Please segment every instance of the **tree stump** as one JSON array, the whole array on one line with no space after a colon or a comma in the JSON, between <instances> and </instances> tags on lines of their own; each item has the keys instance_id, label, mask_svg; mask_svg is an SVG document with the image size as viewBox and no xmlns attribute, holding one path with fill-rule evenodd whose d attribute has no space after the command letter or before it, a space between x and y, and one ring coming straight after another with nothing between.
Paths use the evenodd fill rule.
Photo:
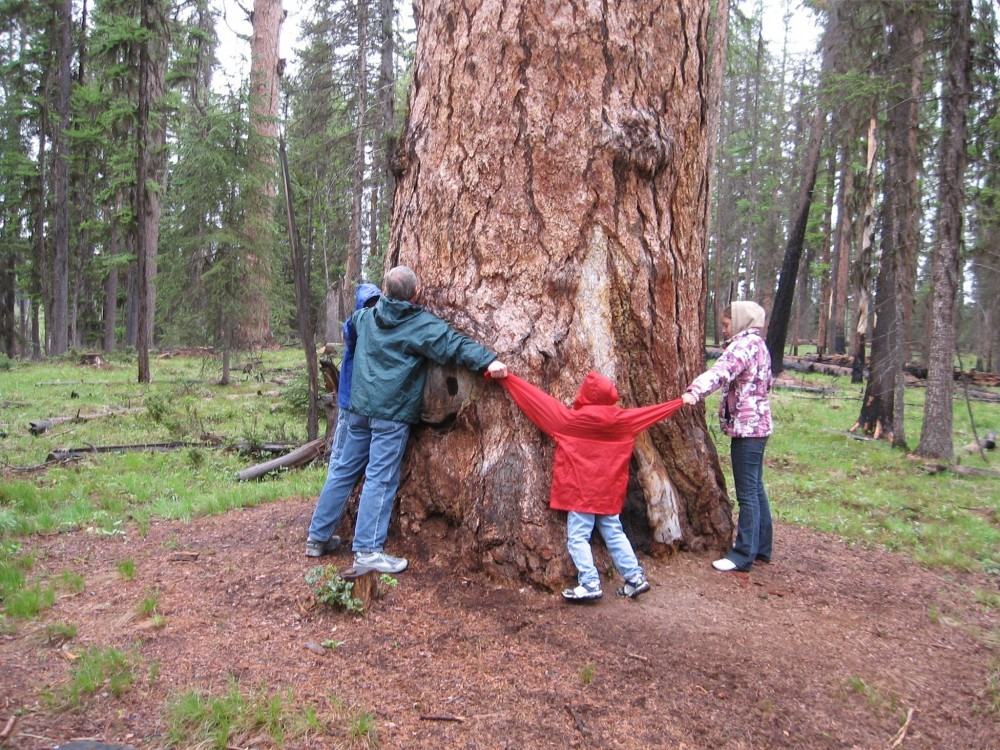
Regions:
<instances>
[{"instance_id":1,"label":"tree stump","mask_svg":"<svg viewBox=\"0 0 1000 750\"><path fill-rule=\"evenodd\" d=\"M378 584L379 580L379 572L372 568L362 567L353 567L343 570L340 575L343 580L353 582L351 596L362 601L365 611L379 596Z\"/></svg>"}]
</instances>

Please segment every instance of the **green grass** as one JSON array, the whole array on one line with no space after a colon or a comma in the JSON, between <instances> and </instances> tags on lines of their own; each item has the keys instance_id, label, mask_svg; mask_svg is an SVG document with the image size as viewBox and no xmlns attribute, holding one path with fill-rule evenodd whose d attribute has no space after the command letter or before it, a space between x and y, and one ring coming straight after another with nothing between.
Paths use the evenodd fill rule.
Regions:
<instances>
[{"instance_id":1,"label":"green grass","mask_svg":"<svg viewBox=\"0 0 1000 750\"><path fill-rule=\"evenodd\" d=\"M858 418L863 386L812 374L804 377L809 385L836 390L834 395L825 396L777 388L771 396L776 428L767 448L765 478L774 516L780 521L813 528L839 537L853 545L876 546L906 554L924 566L1000 573L1000 478L962 476L951 472L928 474L922 463L884 441L859 440L848 431ZM965 402L956 396L954 422L956 451L962 464L1000 471L1000 453L989 454L987 463L976 453L960 453L961 446L972 441L972 428ZM911 450L918 444L923 408L924 389L907 390L904 427ZM706 406L708 419L732 493L728 439L720 434L717 423L718 394L712 395ZM979 437L992 429L1000 430L1000 404L975 402L972 406Z\"/></svg>"},{"instance_id":2,"label":"green grass","mask_svg":"<svg viewBox=\"0 0 1000 750\"><path fill-rule=\"evenodd\" d=\"M142 616L147 617L151 617L156 613L159 602L159 592L155 590L148 590L146 594L137 607L136 611Z\"/></svg>"},{"instance_id":3,"label":"green grass","mask_svg":"<svg viewBox=\"0 0 1000 750\"><path fill-rule=\"evenodd\" d=\"M136 575L136 565L133 559L123 559L116 562L116 570L121 577L126 580L133 580Z\"/></svg>"},{"instance_id":4,"label":"green grass","mask_svg":"<svg viewBox=\"0 0 1000 750\"><path fill-rule=\"evenodd\" d=\"M247 739L265 734L279 749L288 741L321 731L324 727L315 709L296 707L292 691L271 695L262 688L244 695L234 678L229 678L229 691L219 696L196 690L179 696L170 703L167 710L167 739L170 746L194 746L214 748L221 750L234 745L242 746Z\"/></svg>"},{"instance_id":5,"label":"green grass","mask_svg":"<svg viewBox=\"0 0 1000 750\"><path fill-rule=\"evenodd\" d=\"M86 697L104 689L118 699L130 689L135 679L136 663L134 658L112 648L93 647L86 651L73 663L69 682L59 693L62 703L71 708L80 708Z\"/></svg>"}]
</instances>

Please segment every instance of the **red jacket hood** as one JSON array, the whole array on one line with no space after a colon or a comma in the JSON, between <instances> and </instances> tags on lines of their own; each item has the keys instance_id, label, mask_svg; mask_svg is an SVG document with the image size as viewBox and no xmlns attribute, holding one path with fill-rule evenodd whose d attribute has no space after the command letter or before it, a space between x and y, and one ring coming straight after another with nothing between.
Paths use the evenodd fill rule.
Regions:
<instances>
[{"instance_id":1,"label":"red jacket hood","mask_svg":"<svg viewBox=\"0 0 1000 750\"><path fill-rule=\"evenodd\" d=\"M599 373L591 371L586 376L579 390L573 405L574 409L580 409L581 407L594 405L609 406L616 404L620 398L618 390L612 381Z\"/></svg>"}]
</instances>

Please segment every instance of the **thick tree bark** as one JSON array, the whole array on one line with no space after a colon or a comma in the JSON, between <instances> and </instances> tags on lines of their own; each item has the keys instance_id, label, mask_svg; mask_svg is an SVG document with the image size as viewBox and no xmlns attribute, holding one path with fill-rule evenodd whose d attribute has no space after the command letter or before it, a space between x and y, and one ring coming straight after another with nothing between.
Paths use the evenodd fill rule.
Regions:
<instances>
[{"instance_id":1,"label":"thick tree bark","mask_svg":"<svg viewBox=\"0 0 1000 750\"><path fill-rule=\"evenodd\" d=\"M920 441L916 453L920 455L950 461L953 456L952 421L952 404L955 339L956 300L959 284L959 263L962 235L962 217L964 202L964 175L966 159L967 110L969 105L970 25L972 10L970 0L957 0L950 5L950 22L948 26L948 49L944 100L943 133L940 161L938 234L933 256L933 306L928 386Z\"/></svg>"},{"instance_id":2,"label":"thick tree bark","mask_svg":"<svg viewBox=\"0 0 1000 750\"><path fill-rule=\"evenodd\" d=\"M703 367L705 218L707 207L707 1L549 4L531 0L484 4L429 0L420 6L410 117L397 164L399 177L386 267L402 263L418 271L428 308L495 350L519 374L566 402L571 401L587 370L596 369L616 381L625 406L647 405L676 397ZM506 576L523 576L553 587L573 570L564 549L565 517L548 509L553 447L498 388L471 375L466 390L447 380L464 411L439 426L416 429L405 467L401 494L402 528L414 534L432 517L446 518L469 562ZM640 436L633 459L634 476L624 518L638 545L663 552L676 548L723 550L731 543L732 521L719 463L702 411L685 410Z\"/></svg>"}]
</instances>

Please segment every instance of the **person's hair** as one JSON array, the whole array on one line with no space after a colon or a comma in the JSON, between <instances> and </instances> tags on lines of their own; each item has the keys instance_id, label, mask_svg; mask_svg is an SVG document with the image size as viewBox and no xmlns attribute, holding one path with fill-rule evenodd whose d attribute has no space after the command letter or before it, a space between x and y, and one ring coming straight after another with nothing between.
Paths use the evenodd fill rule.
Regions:
<instances>
[{"instance_id":1,"label":"person's hair","mask_svg":"<svg viewBox=\"0 0 1000 750\"><path fill-rule=\"evenodd\" d=\"M405 266L395 266L387 272L384 281L384 293L387 297L398 300L408 301L412 299L416 291L417 283L417 276L411 269Z\"/></svg>"}]
</instances>

